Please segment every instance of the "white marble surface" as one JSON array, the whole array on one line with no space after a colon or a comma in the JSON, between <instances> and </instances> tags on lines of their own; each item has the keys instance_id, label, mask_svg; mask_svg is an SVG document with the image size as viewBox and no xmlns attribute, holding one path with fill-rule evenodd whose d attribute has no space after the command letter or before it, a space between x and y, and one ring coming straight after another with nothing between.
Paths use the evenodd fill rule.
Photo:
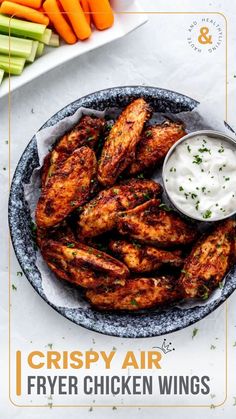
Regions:
<instances>
[{"instance_id":1,"label":"white marble surface","mask_svg":"<svg viewBox=\"0 0 236 419\"><path fill-rule=\"evenodd\" d=\"M202 101L207 99L223 118L225 113L224 60L220 51L216 53L214 60L210 61L209 56L199 60L195 54L189 51L184 34L189 22L189 15L170 16L159 14L155 17L151 16L148 24L122 39L60 67L13 93L11 97L11 175L22 152L37 129L53 114L68 103L87 93L111 86L135 84L154 85L179 91ZM69 414L71 419L79 417L112 418L121 418L127 415L131 418L146 418L154 415L164 419L181 418L221 418L234 419L236 412L235 400L236 394L236 348L233 344L236 340L236 295L231 296L228 302L228 318L229 322L228 341L229 357L228 398L223 406L214 409L206 408L161 408L157 409L143 408L94 409L64 408L41 409L19 408L12 405L8 397L8 248L7 204L8 184L5 168L8 168L8 145L4 142L9 138L8 101L6 97L0 103L1 148L0 175L1 198L0 202L1 214L1 298L0 313L1 323L0 330L1 340L0 379L0 412L2 418L11 419L16 417L21 419L44 418L63 418ZM111 350L114 345L121 354L130 349L150 349L157 340L153 339L127 340L99 335L81 328L71 323L52 310L45 302L41 300L24 277L16 276L20 269L11 250L11 278L17 289L12 296L12 323L11 338L13 351L17 348L28 350L35 348L45 348L49 342L57 349L70 349L79 347L84 350L92 347L97 350ZM233 55L236 43L235 14L235 6L231 0L218 1L214 0L176 0L172 2L161 0L139 0L145 11L197 11L224 12L228 19L229 47L228 86L229 91L228 110L228 121L236 129L235 111L236 65ZM194 349L192 341L193 326L169 336L182 350L179 361L185 369L185 349L188 347L192 354L193 363L198 362L200 355L205 358L206 365L211 360L212 354L210 347L213 338L218 337L223 345L217 345L214 362L220 364L223 358L224 325L225 307L221 307L213 314L196 325L199 331L194 341ZM219 394L224 375L222 365L218 365ZM223 400L220 393L217 401Z\"/></svg>"}]
</instances>

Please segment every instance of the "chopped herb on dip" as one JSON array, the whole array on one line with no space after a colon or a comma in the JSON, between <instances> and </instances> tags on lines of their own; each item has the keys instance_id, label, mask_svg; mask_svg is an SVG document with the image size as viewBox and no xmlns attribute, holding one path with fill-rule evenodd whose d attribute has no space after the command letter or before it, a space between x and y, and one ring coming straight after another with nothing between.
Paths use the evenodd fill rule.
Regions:
<instances>
[{"instance_id":1,"label":"chopped herb on dip","mask_svg":"<svg viewBox=\"0 0 236 419\"><path fill-rule=\"evenodd\" d=\"M196 134L183 142L178 144L167 161L165 169L168 174L168 184L166 184L166 189L171 199L178 209L191 217L207 221L214 221L230 214L236 210L236 148L224 139L224 138L201 134Z\"/></svg>"}]
</instances>

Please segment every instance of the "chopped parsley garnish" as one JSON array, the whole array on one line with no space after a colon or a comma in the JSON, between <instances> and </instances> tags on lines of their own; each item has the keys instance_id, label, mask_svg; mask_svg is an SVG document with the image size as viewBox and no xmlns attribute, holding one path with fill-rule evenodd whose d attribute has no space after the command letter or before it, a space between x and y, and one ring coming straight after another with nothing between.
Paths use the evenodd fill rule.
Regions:
<instances>
[{"instance_id":1,"label":"chopped parsley garnish","mask_svg":"<svg viewBox=\"0 0 236 419\"><path fill-rule=\"evenodd\" d=\"M146 137L148 138L152 137L152 131L150 130L146 132Z\"/></svg>"},{"instance_id":2,"label":"chopped parsley garnish","mask_svg":"<svg viewBox=\"0 0 236 419\"><path fill-rule=\"evenodd\" d=\"M130 305L137 306L138 306L138 304L136 300L134 299L132 299L130 303L132 304Z\"/></svg>"},{"instance_id":3,"label":"chopped parsley garnish","mask_svg":"<svg viewBox=\"0 0 236 419\"><path fill-rule=\"evenodd\" d=\"M74 248L75 246L75 244L73 243L68 243L67 246L69 248Z\"/></svg>"},{"instance_id":4,"label":"chopped parsley garnish","mask_svg":"<svg viewBox=\"0 0 236 419\"><path fill-rule=\"evenodd\" d=\"M209 291L207 291L202 295L202 299L205 300L209 298Z\"/></svg>"},{"instance_id":5,"label":"chopped parsley garnish","mask_svg":"<svg viewBox=\"0 0 236 419\"><path fill-rule=\"evenodd\" d=\"M191 152L191 148L188 144L187 149L189 153Z\"/></svg>"},{"instance_id":6,"label":"chopped parsley garnish","mask_svg":"<svg viewBox=\"0 0 236 419\"><path fill-rule=\"evenodd\" d=\"M193 193L191 193L191 198L193 199L197 198L198 195Z\"/></svg>"},{"instance_id":7,"label":"chopped parsley garnish","mask_svg":"<svg viewBox=\"0 0 236 419\"><path fill-rule=\"evenodd\" d=\"M205 147L204 148L200 148L198 151L201 153L207 152L211 154L211 153L210 149L209 149Z\"/></svg>"},{"instance_id":8,"label":"chopped parsley garnish","mask_svg":"<svg viewBox=\"0 0 236 419\"><path fill-rule=\"evenodd\" d=\"M17 288L13 283L12 285L12 290L15 291L17 290Z\"/></svg>"},{"instance_id":9,"label":"chopped parsley garnish","mask_svg":"<svg viewBox=\"0 0 236 419\"><path fill-rule=\"evenodd\" d=\"M183 191L184 189L181 185L179 188L179 191Z\"/></svg>"},{"instance_id":10,"label":"chopped parsley garnish","mask_svg":"<svg viewBox=\"0 0 236 419\"><path fill-rule=\"evenodd\" d=\"M144 174L142 173L138 175L137 178L140 179L144 179Z\"/></svg>"},{"instance_id":11,"label":"chopped parsley garnish","mask_svg":"<svg viewBox=\"0 0 236 419\"><path fill-rule=\"evenodd\" d=\"M220 153L223 153L225 150L223 146L221 144L221 148L217 151Z\"/></svg>"},{"instance_id":12,"label":"chopped parsley garnish","mask_svg":"<svg viewBox=\"0 0 236 419\"><path fill-rule=\"evenodd\" d=\"M196 336L199 330L198 328L194 328L192 334L192 339Z\"/></svg>"},{"instance_id":13,"label":"chopped parsley garnish","mask_svg":"<svg viewBox=\"0 0 236 419\"><path fill-rule=\"evenodd\" d=\"M95 139L95 136L91 136L87 138L88 143L89 142Z\"/></svg>"},{"instance_id":14,"label":"chopped parsley garnish","mask_svg":"<svg viewBox=\"0 0 236 419\"><path fill-rule=\"evenodd\" d=\"M17 276L21 276L22 278L23 274L21 271L18 271L17 274Z\"/></svg>"},{"instance_id":15,"label":"chopped parsley garnish","mask_svg":"<svg viewBox=\"0 0 236 419\"><path fill-rule=\"evenodd\" d=\"M151 198L150 194L146 193L143 193L143 197L148 200L152 199Z\"/></svg>"},{"instance_id":16,"label":"chopped parsley garnish","mask_svg":"<svg viewBox=\"0 0 236 419\"><path fill-rule=\"evenodd\" d=\"M211 218L212 214L212 211L208 210L207 209L203 215L203 218L206 219L207 219Z\"/></svg>"},{"instance_id":17,"label":"chopped parsley garnish","mask_svg":"<svg viewBox=\"0 0 236 419\"><path fill-rule=\"evenodd\" d=\"M197 201L196 206L195 204L195 209L198 210L199 210L199 207L200 201Z\"/></svg>"},{"instance_id":18,"label":"chopped parsley garnish","mask_svg":"<svg viewBox=\"0 0 236 419\"><path fill-rule=\"evenodd\" d=\"M159 208L165 209L164 210L169 212L172 211L172 208L171 208L167 205L165 203L161 203L159 206Z\"/></svg>"},{"instance_id":19,"label":"chopped parsley garnish","mask_svg":"<svg viewBox=\"0 0 236 419\"><path fill-rule=\"evenodd\" d=\"M199 155L194 155L195 160L193 160L193 164L198 164L198 165L202 163L203 160L202 159Z\"/></svg>"}]
</instances>

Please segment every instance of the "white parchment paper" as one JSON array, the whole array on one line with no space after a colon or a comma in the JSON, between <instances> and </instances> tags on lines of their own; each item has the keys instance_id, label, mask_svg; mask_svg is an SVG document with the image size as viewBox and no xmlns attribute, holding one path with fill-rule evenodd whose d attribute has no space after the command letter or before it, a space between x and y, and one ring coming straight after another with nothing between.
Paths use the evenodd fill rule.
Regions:
<instances>
[{"instance_id":1,"label":"white parchment paper","mask_svg":"<svg viewBox=\"0 0 236 419\"><path fill-rule=\"evenodd\" d=\"M102 112L86 108L79 108L72 116L64 118L63 120L52 126L39 131L36 135L37 146L40 166L33 171L29 184L24 185L25 198L29 206L31 214L33 220L35 220L35 210L40 193L40 171L45 157L48 153L51 147L59 137L63 136L66 132L74 127L79 121L82 115L94 115L98 117L105 117L106 111ZM83 300L78 290L69 286L63 281L57 278L51 271L43 259L39 250L37 253L36 265L41 273L43 290L49 301L55 305L68 308L88 307L88 303ZM229 135L234 136L230 130L225 126L221 116L216 113L212 113L207 104L203 103L190 112L184 112L172 115L168 114L167 116L179 119L185 123L187 132L191 132L203 129L211 129L223 132ZM177 305L182 309L205 305L219 298L222 291L219 287L213 292L208 300L204 301L193 300L184 302ZM154 174L153 179L162 183L159 170ZM163 114L154 114L155 119L163 119Z\"/></svg>"}]
</instances>

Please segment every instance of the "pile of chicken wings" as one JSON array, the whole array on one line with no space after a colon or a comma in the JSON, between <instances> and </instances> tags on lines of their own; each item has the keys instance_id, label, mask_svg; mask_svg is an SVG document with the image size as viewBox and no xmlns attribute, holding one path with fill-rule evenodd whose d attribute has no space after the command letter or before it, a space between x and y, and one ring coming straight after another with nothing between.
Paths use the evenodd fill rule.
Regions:
<instances>
[{"instance_id":1,"label":"pile of chicken wings","mask_svg":"<svg viewBox=\"0 0 236 419\"><path fill-rule=\"evenodd\" d=\"M58 278L83 288L85 297L97 310L123 310L136 311L155 307L188 298L199 298L206 299L215 288L220 285L225 275L235 260L235 221L231 219L215 225L207 234L199 237L196 226L165 206L161 200L162 186L151 179L153 171L161 165L168 151L174 143L186 134L183 123L167 120L161 124L149 125L152 111L148 103L140 97L131 102L122 112L112 126L104 119L84 115L73 129L57 141L53 149L46 157L41 171L42 189L36 210L37 243L45 261Z\"/></svg>"}]
</instances>

